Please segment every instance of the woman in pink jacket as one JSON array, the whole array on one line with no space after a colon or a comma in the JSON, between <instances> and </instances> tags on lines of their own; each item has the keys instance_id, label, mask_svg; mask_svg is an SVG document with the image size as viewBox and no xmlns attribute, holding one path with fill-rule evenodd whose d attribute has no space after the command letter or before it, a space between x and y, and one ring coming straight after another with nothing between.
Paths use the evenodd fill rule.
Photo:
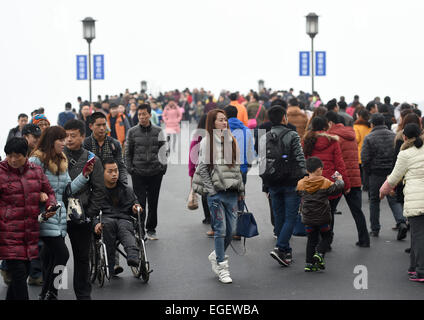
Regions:
<instances>
[{"instance_id":1,"label":"woman in pink jacket","mask_svg":"<svg viewBox=\"0 0 424 320\"><path fill-rule=\"evenodd\" d=\"M172 143L172 151L175 151L175 147L177 136L180 132L180 123L182 119L182 115L181 111L179 107L174 101L170 101L166 106L163 112L162 117L164 121L165 125L165 131L167 135L171 136Z\"/></svg>"}]
</instances>

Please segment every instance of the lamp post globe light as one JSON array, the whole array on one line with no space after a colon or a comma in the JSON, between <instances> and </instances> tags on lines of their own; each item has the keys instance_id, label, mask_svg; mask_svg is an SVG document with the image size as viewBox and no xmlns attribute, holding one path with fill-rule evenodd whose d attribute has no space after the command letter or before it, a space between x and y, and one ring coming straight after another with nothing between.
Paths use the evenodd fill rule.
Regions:
<instances>
[{"instance_id":1,"label":"lamp post globe light","mask_svg":"<svg viewBox=\"0 0 424 320\"><path fill-rule=\"evenodd\" d=\"M144 94L147 90L147 82L143 80L142 82L141 80L141 90Z\"/></svg>"},{"instance_id":2,"label":"lamp post globe light","mask_svg":"<svg viewBox=\"0 0 424 320\"><path fill-rule=\"evenodd\" d=\"M88 45L88 55L89 83L89 101L91 105L92 99L91 78L91 41L96 38L95 37L95 21L92 17L88 17L83 20L82 19L83 27L83 38L87 41Z\"/></svg>"},{"instance_id":3,"label":"lamp post globe light","mask_svg":"<svg viewBox=\"0 0 424 320\"><path fill-rule=\"evenodd\" d=\"M314 90L314 51L313 42L314 38L318 33L318 18L319 16L314 13L309 13L306 17L306 33L310 36L311 40L311 49L312 73L311 71L312 79L312 90L311 94L313 94Z\"/></svg>"},{"instance_id":4,"label":"lamp post globe light","mask_svg":"<svg viewBox=\"0 0 424 320\"><path fill-rule=\"evenodd\" d=\"M262 80L258 80L258 92L261 92L264 88L264 80L260 79Z\"/></svg>"}]
</instances>

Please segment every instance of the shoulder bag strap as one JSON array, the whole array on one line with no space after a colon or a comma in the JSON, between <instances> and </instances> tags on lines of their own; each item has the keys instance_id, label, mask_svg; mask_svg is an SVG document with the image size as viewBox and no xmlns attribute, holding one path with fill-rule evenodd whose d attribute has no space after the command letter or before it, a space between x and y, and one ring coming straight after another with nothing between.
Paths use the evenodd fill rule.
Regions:
<instances>
[{"instance_id":1,"label":"shoulder bag strap","mask_svg":"<svg viewBox=\"0 0 424 320\"><path fill-rule=\"evenodd\" d=\"M260 104L258 110L256 114L255 118L256 120L261 110L262 104Z\"/></svg>"}]
</instances>

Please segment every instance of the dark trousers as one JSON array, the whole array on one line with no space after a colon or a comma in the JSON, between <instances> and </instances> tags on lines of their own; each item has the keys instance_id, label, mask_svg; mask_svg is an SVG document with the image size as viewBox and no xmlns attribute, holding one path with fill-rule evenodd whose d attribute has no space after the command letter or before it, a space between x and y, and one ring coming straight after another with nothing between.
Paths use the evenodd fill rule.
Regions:
<instances>
[{"instance_id":1,"label":"dark trousers","mask_svg":"<svg viewBox=\"0 0 424 320\"><path fill-rule=\"evenodd\" d=\"M30 261L30 263L29 276L34 279L40 278L42 276L41 263L39 256L37 258ZM0 270L6 271L7 272L8 270L6 262L4 259L0 265ZM41 251L42 245L42 241L40 240L38 244L38 249L40 253Z\"/></svg>"},{"instance_id":2,"label":"dark trousers","mask_svg":"<svg viewBox=\"0 0 424 320\"><path fill-rule=\"evenodd\" d=\"M360 169L361 179L364 191L369 191L369 177L367 173L363 168L361 164L359 166Z\"/></svg>"},{"instance_id":3,"label":"dark trousers","mask_svg":"<svg viewBox=\"0 0 424 320\"><path fill-rule=\"evenodd\" d=\"M243 211L244 209L244 200L238 200L238 209L239 211ZM242 177L242 179L244 186L246 185L247 181L247 172L245 173L241 173Z\"/></svg>"},{"instance_id":4,"label":"dark trousers","mask_svg":"<svg viewBox=\"0 0 424 320\"><path fill-rule=\"evenodd\" d=\"M370 213L371 231L379 231L381 227L380 224L380 202L379 191L381 187L385 181L387 177L373 174L372 173L369 177L370 208ZM405 217L403 217L403 208L402 204L397 201L396 197L391 196L387 194L387 200L392 213L397 225L401 223L405 223L406 221Z\"/></svg>"},{"instance_id":5,"label":"dark trousers","mask_svg":"<svg viewBox=\"0 0 424 320\"><path fill-rule=\"evenodd\" d=\"M29 300L28 289L27 284L27 280L29 273L30 265L30 261L26 260L6 260L6 263L8 271L11 275L11 282L7 290L6 300Z\"/></svg>"},{"instance_id":6,"label":"dark trousers","mask_svg":"<svg viewBox=\"0 0 424 320\"><path fill-rule=\"evenodd\" d=\"M114 273L115 260L116 244L117 240L119 240L124 248L124 249L127 254L127 258L138 260L138 247L137 247L134 233L133 222L125 219L110 218L106 216L102 217L103 228L103 238L106 245L108 264L111 275Z\"/></svg>"},{"instance_id":7,"label":"dark trousers","mask_svg":"<svg viewBox=\"0 0 424 320\"><path fill-rule=\"evenodd\" d=\"M135 193L143 209L147 214L146 228L148 232L155 232L157 225L157 212L160 189L163 176L162 174L157 175L153 176L140 176L135 173L132 177L134 193ZM146 212L146 198L148 205L148 209Z\"/></svg>"},{"instance_id":8,"label":"dark trousers","mask_svg":"<svg viewBox=\"0 0 424 320\"><path fill-rule=\"evenodd\" d=\"M308 236L306 252L306 263L313 263L313 255L317 252L324 256L325 253L330 245L331 233L329 225L317 226L311 226L307 225L306 228L307 236Z\"/></svg>"},{"instance_id":9,"label":"dark trousers","mask_svg":"<svg viewBox=\"0 0 424 320\"><path fill-rule=\"evenodd\" d=\"M344 195L345 198L353 218L355 222L358 234L358 240L360 244L369 244L370 240L366 224L366 220L363 212L361 207L362 205L362 192L360 187L352 187L350 192ZM334 215L337 206L341 198L335 199L330 201L332 217L331 230L333 230L334 224ZM333 231L332 238L334 233Z\"/></svg>"},{"instance_id":10,"label":"dark trousers","mask_svg":"<svg viewBox=\"0 0 424 320\"><path fill-rule=\"evenodd\" d=\"M92 286L89 278L90 274L89 263L89 250L92 239L91 232L92 234L91 223L76 224L70 220L67 224L67 229L72 248L74 263L74 269L73 284L74 290L77 300L91 300L91 294Z\"/></svg>"},{"instance_id":11,"label":"dark trousers","mask_svg":"<svg viewBox=\"0 0 424 320\"><path fill-rule=\"evenodd\" d=\"M341 198L341 197L335 199L329 200L331 213L330 233L330 244L333 242L334 234L335 213L337 209L337 206Z\"/></svg>"},{"instance_id":12,"label":"dark trousers","mask_svg":"<svg viewBox=\"0 0 424 320\"><path fill-rule=\"evenodd\" d=\"M58 289L55 285L55 278L62 273L63 269L55 270L57 266L65 266L69 258L69 252L67 246L66 246L64 237L59 236L57 237L42 237L44 245L40 255L41 259L42 268L43 276L43 287L40 295L45 295L49 291L53 292L57 297Z\"/></svg>"},{"instance_id":13,"label":"dark trousers","mask_svg":"<svg viewBox=\"0 0 424 320\"><path fill-rule=\"evenodd\" d=\"M409 217L408 219L410 226L411 237L411 241L410 264L409 271L416 271L418 276L423 279L424 275L424 215L413 217Z\"/></svg>"}]
</instances>

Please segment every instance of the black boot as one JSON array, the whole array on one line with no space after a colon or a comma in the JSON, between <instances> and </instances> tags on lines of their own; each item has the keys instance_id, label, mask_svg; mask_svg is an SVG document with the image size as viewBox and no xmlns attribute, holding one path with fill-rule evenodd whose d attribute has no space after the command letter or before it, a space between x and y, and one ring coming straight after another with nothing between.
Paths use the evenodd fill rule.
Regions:
<instances>
[{"instance_id":1,"label":"black boot","mask_svg":"<svg viewBox=\"0 0 424 320\"><path fill-rule=\"evenodd\" d=\"M398 230L397 240L402 240L406 238L407 232L408 228L407 230L407 225L404 223L399 223L398 228L399 232Z\"/></svg>"}]
</instances>

